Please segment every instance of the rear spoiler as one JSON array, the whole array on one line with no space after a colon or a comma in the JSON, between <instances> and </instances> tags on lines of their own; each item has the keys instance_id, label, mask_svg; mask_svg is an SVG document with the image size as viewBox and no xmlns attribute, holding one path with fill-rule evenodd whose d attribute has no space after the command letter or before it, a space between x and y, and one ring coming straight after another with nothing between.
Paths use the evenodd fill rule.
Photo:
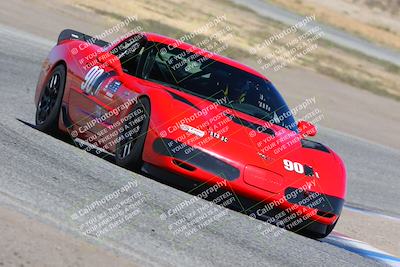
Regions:
<instances>
[{"instance_id":1,"label":"rear spoiler","mask_svg":"<svg viewBox=\"0 0 400 267\"><path fill-rule=\"evenodd\" d=\"M96 38L77 31L69 29L64 29L60 34L58 38L57 44L60 44L62 41L67 40L79 40L102 47L105 47L109 45L109 43L103 40L98 39Z\"/></svg>"}]
</instances>

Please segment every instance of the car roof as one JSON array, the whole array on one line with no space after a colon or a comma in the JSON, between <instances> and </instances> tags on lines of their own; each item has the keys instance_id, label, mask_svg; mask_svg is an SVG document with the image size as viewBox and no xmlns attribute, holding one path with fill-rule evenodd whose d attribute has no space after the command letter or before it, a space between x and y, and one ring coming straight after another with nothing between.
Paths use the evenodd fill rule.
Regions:
<instances>
[{"instance_id":1,"label":"car roof","mask_svg":"<svg viewBox=\"0 0 400 267\"><path fill-rule=\"evenodd\" d=\"M207 54L212 54L212 59L239 69L264 79L269 80L267 78L258 72L251 68L245 65L234 60L228 58L208 51L187 43L183 42L179 40L168 37L158 34L150 32L142 32L138 34L144 35L148 41L158 42L185 50L190 50L195 53L200 54L207 57Z\"/></svg>"}]
</instances>

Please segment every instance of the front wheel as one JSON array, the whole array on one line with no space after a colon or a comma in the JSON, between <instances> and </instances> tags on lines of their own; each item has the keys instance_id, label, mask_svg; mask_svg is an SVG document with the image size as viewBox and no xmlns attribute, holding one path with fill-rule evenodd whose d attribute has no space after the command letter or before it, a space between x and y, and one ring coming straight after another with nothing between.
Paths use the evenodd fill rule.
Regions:
<instances>
[{"instance_id":1,"label":"front wheel","mask_svg":"<svg viewBox=\"0 0 400 267\"><path fill-rule=\"evenodd\" d=\"M143 164L142 155L145 141L149 125L150 117L150 101L146 98L141 98L129 114L121 127L116 146L116 150L115 157L117 165L132 170L139 170Z\"/></svg>"}]
</instances>

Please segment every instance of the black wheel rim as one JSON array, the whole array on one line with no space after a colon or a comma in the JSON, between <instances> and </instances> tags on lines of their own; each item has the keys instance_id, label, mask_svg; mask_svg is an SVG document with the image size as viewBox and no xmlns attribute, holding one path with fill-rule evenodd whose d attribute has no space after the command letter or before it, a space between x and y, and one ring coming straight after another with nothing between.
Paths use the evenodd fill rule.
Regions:
<instances>
[{"instance_id":1,"label":"black wheel rim","mask_svg":"<svg viewBox=\"0 0 400 267\"><path fill-rule=\"evenodd\" d=\"M52 112L57 101L58 96L60 89L60 79L61 77L59 73L54 73L50 79L49 80L43 92L37 107L37 121L40 125L41 124L45 122Z\"/></svg>"},{"instance_id":2,"label":"black wheel rim","mask_svg":"<svg viewBox=\"0 0 400 267\"><path fill-rule=\"evenodd\" d=\"M121 140L119 143L119 148L117 152L119 158L124 159L130 155L137 141L143 133L142 132L143 125L147 115L143 107L141 107L134 110L131 114L137 114L125 122L123 126L124 131L121 134Z\"/></svg>"}]
</instances>

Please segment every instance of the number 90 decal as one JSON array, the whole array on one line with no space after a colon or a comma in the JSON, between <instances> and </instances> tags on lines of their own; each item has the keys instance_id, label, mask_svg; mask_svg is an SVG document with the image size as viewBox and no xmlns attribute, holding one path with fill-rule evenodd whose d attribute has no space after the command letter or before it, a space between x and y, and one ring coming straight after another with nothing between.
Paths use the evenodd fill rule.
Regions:
<instances>
[{"instance_id":1,"label":"number 90 decal","mask_svg":"<svg viewBox=\"0 0 400 267\"><path fill-rule=\"evenodd\" d=\"M283 160L284 166L284 168L289 171L294 171L300 174L302 174L304 173L304 169L303 165L297 162L293 162L289 160L285 159Z\"/></svg>"},{"instance_id":2,"label":"number 90 decal","mask_svg":"<svg viewBox=\"0 0 400 267\"><path fill-rule=\"evenodd\" d=\"M307 176L315 176L313 177L319 178L319 174L315 171L314 172L313 168L307 165L304 165L298 162L292 162L291 160L285 159L283 160L284 168L288 171L295 171L295 172L300 174L304 174Z\"/></svg>"}]
</instances>

